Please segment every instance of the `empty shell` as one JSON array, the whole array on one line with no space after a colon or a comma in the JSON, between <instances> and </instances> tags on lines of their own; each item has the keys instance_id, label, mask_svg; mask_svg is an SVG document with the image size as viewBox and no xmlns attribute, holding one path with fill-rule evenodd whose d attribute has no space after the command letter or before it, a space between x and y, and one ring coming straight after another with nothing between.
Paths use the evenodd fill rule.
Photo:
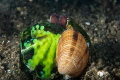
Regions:
<instances>
[{"instance_id":1,"label":"empty shell","mask_svg":"<svg viewBox=\"0 0 120 80\"><path fill-rule=\"evenodd\" d=\"M67 29L69 30L64 31L61 36L59 40L56 54L56 59L58 67L58 70L60 74L69 75L71 77L75 77L82 73L82 72L86 66L88 62L89 55L89 51L86 41L82 35L82 34L77 31L76 31L72 29Z\"/></svg>"}]
</instances>

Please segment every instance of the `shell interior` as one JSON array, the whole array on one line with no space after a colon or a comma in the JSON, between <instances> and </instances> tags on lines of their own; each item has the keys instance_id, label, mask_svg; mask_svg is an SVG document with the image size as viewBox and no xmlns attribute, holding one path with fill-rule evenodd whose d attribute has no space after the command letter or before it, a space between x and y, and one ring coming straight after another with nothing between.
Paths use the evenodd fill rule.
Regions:
<instances>
[{"instance_id":1,"label":"shell interior","mask_svg":"<svg viewBox=\"0 0 120 80\"><path fill-rule=\"evenodd\" d=\"M54 67L56 67L55 58L56 49L61 32L63 32L64 29L61 27L55 24L41 23L24 30L21 35L21 41L20 45L21 49L21 56L22 61L26 66L29 70L31 72L37 71L38 73L36 74L39 78L44 79L49 79L53 76L51 75L55 75L57 71L52 72ZM39 69L38 67L39 65ZM41 71L38 71L39 70Z\"/></svg>"}]
</instances>

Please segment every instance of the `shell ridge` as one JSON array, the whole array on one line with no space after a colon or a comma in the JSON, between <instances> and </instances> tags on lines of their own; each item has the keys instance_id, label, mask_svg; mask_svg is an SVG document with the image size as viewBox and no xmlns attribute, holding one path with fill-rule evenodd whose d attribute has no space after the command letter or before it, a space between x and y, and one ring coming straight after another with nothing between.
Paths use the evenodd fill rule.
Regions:
<instances>
[{"instance_id":1,"label":"shell ridge","mask_svg":"<svg viewBox=\"0 0 120 80\"><path fill-rule=\"evenodd\" d=\"M83 70L85 67L88 61L89 54L85 54L88 53L89 50L87 49L88 47L86 41L84 37L81 33L77 31L72 28L68 28L67 30L63 32L59 40L59 46L58 44L57 55L56 53L57 57L58 55L57 60L59 73L62 74L68 75L72 77L78 76Z\"/></svg>"}]
</instances>

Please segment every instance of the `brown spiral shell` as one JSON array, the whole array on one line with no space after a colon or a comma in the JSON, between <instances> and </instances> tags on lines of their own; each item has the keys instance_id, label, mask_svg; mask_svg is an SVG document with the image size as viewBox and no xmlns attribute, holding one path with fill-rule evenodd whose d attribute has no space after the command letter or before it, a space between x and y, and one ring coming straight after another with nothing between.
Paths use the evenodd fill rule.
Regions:
<instances>
[{"instance_id":1,"label":"brown spiral shell","mask_svg":"<svg viewBox=\"0 0 120 80\"><path fill-rule=\"evenodd\" d=\"M86 66L88 62L89 54L89 52L88 47L86 41L82 35L82 34L77 31L76 31L72 29L67 29L69 30L64 31L61 36L59 40L56 54L56 59L58 67L58 72L61 74L70 75L68 76L75 77L82 73L82 72Z\"/></svg>"}]
</instances>

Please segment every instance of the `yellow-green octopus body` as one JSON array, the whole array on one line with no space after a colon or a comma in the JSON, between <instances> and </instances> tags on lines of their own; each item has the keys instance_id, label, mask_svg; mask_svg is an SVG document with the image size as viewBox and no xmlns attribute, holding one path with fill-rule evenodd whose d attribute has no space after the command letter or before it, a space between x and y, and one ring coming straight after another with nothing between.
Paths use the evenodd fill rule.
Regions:
<instances>
[{"instance_id":1,"label":"yellow-green octopus body","mask_svg":"<svg viewBox=\"0 0 120 80\"><path fill-rule=\"evenodd\" d=\"M30 34L31 35L29 35L23 38L27 38L26 39L26 40L22 41L21 46L22 50L21 48L21 52L23 59L24 65L25 63L27 67L32 71L34 71L38 65L41 65L43 67L42 71L39 71L41 75L40 78L45 79L45 78L49 78L52 74L51 72L54 67L56 66L55 61L56 49L60 35L59 33L57 34L54 33L49 31L45 31L44 29L45 27L43 26L37 25L33 27L32 27L30 31L29 30ZM32 48L34 52L31 58L27 59L24 58L26 58L25 55L27 56L29 54L26 52L31 50ZM23 37L26 33L26 35L28 34L27 32L23 32L22 35ZM29 40L27 40L28 39L29 37ZM30 52L29 53L30 55Z\"/></svg>"},{"instance_id":2,"label":"yellow-green octopus body","mask_svg":"<svg viewBox=\"0 0 120 80\"><path fill-rule=\"evenodd\" d=\"M64 78L64 76L59 74L57 68L55 60L56 50L59 38L60 38L60 33L61 35L63 31L67 29L66 28L57 24L46 22L44 23L38 23L38 24L23 30L21 34L20 39L21 57L21 64L24 69L25 69L24 71L28 74L30 74L30 79L28 80L31 80L31 74L33 75L35 79L38 78L45 80L59 80ZM74 29L78 31L83 35L86 40L87 44L88 44L90 53L92 53L93 49L92 48L91 42L89 37L83 28L81 27L73 21L69 21L67 24L72 26L73 28ZM91 55L92 57L92 54Z\"/></svg>"}]
</instances>

